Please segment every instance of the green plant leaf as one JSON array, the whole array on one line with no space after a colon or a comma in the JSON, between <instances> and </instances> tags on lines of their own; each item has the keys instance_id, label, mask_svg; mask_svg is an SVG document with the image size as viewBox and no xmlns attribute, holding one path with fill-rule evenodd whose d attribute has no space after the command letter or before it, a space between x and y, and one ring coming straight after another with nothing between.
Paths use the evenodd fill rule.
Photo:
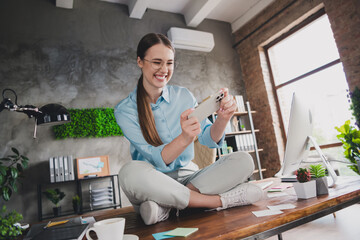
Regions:
<instances>
[{"instance_id":1,"label":"green plant leaf","mask_svg":"<svg viewBox=\"0 0 360 240\"><path fill-rule=\"evenodd\" d=\"M10 169L12 178L17 178L18 176L18 170L16 168L12 167Z\"/></svg>"},{"instance_id":2,"label":"green plant leaf","mask_svg":"<svg viewBox=\"0 0 360 240\"><path fill-rule=\"evenodd\" d=\"M18 150L16 148L12 147L11 149L18 157L20 155Z\"/></svg>"},{"instance_id":3,"label":"green plant leaf","mask_svg":"<svg viewBox=\"0 0 360 240\"><path fill-rule=\"evenodd\" d=\"M2 187L2 195L4 200L7 201L9 200L12 194L12 192L10 188L6 186Z\"/></svg>"},{"instance_id":4,"label":"green plant leaf","mask_svg":"<svg viewBox=\"0 0 360 240\"><path fill-rule=\"evenodd\" d=\"M17 183L16 185L16 180L12 180L11 182L10 180L10 185L15 193L16 192L18 191Z\"/></svg>"},{"instance_id":5,"label":"green plant leaf","mask_svg":"<svg viewBox=\"0 0 360 240\"><path fill-rule=\"evenodd\" d=\"M21 164L19 163L18 162L17 167L18 172L22 172L23 170L23 168Z\"/></svg>"},{"instance_id":6,"label":"green plant leaf","mask_svg":"<svg viewBox=\"0 0 360 240\"><path fill-rule=\"evenodd\" d=\"M9 169L5 166L0 166L0 174L4 176L6 176L7 173L7 169Z\"/></svg>"}]
</instances>

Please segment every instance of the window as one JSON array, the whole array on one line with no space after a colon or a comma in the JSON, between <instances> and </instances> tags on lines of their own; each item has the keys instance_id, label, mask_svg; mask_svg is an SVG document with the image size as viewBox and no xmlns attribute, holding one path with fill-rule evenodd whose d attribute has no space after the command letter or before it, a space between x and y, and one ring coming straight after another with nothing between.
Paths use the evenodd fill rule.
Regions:
<instances>
[{"instance_id":1,"label":"window","mask_svg":"<svg viewBox=\"0 0 360 240\"><path fill-rule=\"evenodd\" d=\"M285 136L288 126L291 101L293 92L308 99L311 103L313 107L314 123L314 128L313 135L322 148L333 148L342 151L339 147L341 145L336 137L338 133L334 127L343 125L346 120L351 119L352 115L349 109L348 92L348 87L343 69L328 18L323 9L311 16L298 26L266 46L265 50L269 66L271 70L273 85L276 91L276 98L280 109L282 124Z\"/></svg>"}]
</instances>

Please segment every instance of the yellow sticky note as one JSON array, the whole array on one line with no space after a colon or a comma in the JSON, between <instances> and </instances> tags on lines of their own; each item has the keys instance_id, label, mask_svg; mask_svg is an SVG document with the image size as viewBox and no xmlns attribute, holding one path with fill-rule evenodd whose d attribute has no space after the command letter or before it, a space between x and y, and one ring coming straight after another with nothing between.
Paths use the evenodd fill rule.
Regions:
<instances>
[{"instance_id":1,"label":"yellow sticky note","mask_svg":"<svg viewBox=\"0 0 360 240\"><path fill-rule=\"evenodd\" d=\"M199 230L197 229L199 228L177 228L175 229L170 231L164 234L165 235L172 236L176 236L185 237Z\"/></svg>"}]
</instances>

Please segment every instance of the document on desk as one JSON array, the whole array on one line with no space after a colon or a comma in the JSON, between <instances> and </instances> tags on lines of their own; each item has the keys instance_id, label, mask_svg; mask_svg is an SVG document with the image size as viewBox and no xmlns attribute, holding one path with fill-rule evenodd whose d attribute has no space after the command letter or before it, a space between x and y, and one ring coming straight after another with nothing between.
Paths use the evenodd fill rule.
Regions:
<instances>
[{"instance_id":1,"label":"document on desk","mask_svg":"<svg viewBox=\"0 0 360 240\"><path fill-rule=\"evenodd\" d=\"M267 195L269 198L278 197L289 195L287 193L283 192L270 192L272 193L268 193Z\"/></svg>"},{"instance_id":2,"label":"document on desk","mask_svg":"<svg viewBox=\"0 0 360 240\"><path fill-rule=\"evenodd\" d=\"M253 211L251 212L257 217L261 217L275 215L283 213L281 210L274 210L268 209L270 210Z\"/></svg>"},{"instance_id":3,"label":"document on desk","mask_svg":"<svg viewBox=\"0 0 360 240\"><path fill-rule=\"evenodd\" d=\"M266 206L271 210L279 210L294 209L295 207L295 205L291 204L278 204L280 205Z\"/></svg>"}]
</instances>

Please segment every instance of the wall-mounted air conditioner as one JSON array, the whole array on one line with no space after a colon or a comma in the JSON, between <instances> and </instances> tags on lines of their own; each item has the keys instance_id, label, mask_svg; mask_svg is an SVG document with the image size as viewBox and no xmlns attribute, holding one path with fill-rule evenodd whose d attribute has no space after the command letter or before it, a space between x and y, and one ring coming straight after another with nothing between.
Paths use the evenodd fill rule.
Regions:
<instances>
[{"instance_id":1,"label":"wall-mounted air conditioner","mask_svg":"<svg viewBox=\"0 0 360 240\"><path fill-rule=\"evenodd\" d=\"M167 33L168 37L172 42L175 48L181 49L185 49L189 50L209 52L212 50L215 44L213 34L211 33L201 31L179 28L175 27L171 27Z\"/></svg>"}]
</instances>

